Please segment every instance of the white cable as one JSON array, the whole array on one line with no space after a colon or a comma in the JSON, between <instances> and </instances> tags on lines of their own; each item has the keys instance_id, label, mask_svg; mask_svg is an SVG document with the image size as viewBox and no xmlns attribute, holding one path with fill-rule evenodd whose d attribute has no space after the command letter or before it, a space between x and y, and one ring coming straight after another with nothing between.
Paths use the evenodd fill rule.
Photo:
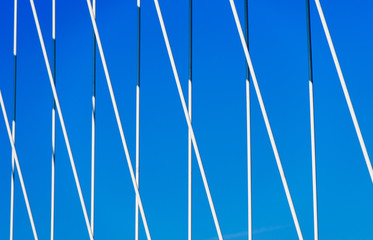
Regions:
<instances>
[{"instance_id":1,"label":"white cable","mask_svg":"<svg viewBox=\"0 0 373 240\"><path fill-rule=\"evenodd\" d=\"M17 170L21 186L29 217L33 233L34 239L38 240L38 238L32 214L31 209L29 202L28 197L24 183L23 177L19 163L19 162L15 147L12 134L10 128L6 111L1 91L0 89L0 102L6 127L9 139L12 149L12 154L14 157Z\"/></svg>"},{"instance_id":2,"label":"white cable","mask_svg":"<svg viewBox=\"0 0 373 240\"><path fill-rule=\"evenodd\" d=\"M314 108L313 89L313 85L312 81L309 81L309 87L310 107L310 113L311 133L311 141L312 161L312 174L313 194L313 198L314 228L314 240L318 240L318 226L317 205L317 195L316 174L316 162L315 141L315 136L314 115Z\"/></svg>"},{"instance_id":3,"label":"white cable","mask_svg":"<svg viewBox=\"0 0 373 240\"><path fill-rule=\"evenodd\" d=\"M10 240L13 240L13 233L14 215L14 188L15 178L15 174L14 163L15 165L14 159L14 155L12 151L12 163L11 182L11 207L10 212L11 210L10 223ZM12 134L13 142L15 142L15 122L13 119L12 124Z\"/></svg>"},{"instance_id":4,"label":"white cable","mask_svg":"<svg viewBox=\"0 0 373 240\"><path fill-rule=\"evenodd\" d=\"M52 74L44 42L42 35L38 18L37 14L33 0L30 0L31 5L34 18L41 46L45 62L49 78L53 94L57 109L58 114L62 129L67 149L72 169L81 204L82 209L83 213L90 239L93 240L93 235L90 226L90 224L85 204L78 176L76 169L75 164L72 153L65 125L61 109Z\"/></svg>"},{"instance_id":5,"label":"white cable","mask_svg":"<svg viewBox=\"0 0 373 240\"><path fill-rule=\"evenodd\" d=\"M17 12L18 4L17 0L14 0L14 38L13 53L15 57L17 54Z\"/></svg>"},{"instance_id":6,"label":"white cable","mask_svg":"<svg viewBox=\"0 0 373 240\"><path fill-rule=\"evenodd\" d=\"M197 144L189 115L180 82L172 52L169 42L161 11L159 5L158 0L154 0L163 35L167 49L170 60L172 67L173 72L177 86L184 113L189 129L191 135L192 141L196 155L199 167L202 177L205 189L208 199L211 211L214 221L217 233L218 233L219 240L223 239L220 228L215 209L212 199L207 180L205 174L202 162Z\"/></svg>"},{"instance_id":7,"label":"white cable","mask_svg":"<svg viewBox=\"0 0 373 240\"><path fill-rule=\"evenodd\" d=\"M247 62L248 63L254 86L258 99L267 130L270 140L275 157L278 168L284 188L289 205L292 215L299 239L303 240L303 238L299 224L294 207L287 183L278 152L273 135L268 118L263 101L254 70L249 53L244 36L242 30L235 5L233 0L230 0L231 7L239 34L241 41L245 54Z\"/></svg>"},{"instance_id":8,"label":"white cable","mask_svg":"<svg viewBox=\"0 0 373 240\"><path fill-rule=\"evenodd\" d=\"M249 79L246 79L246 108L247 128L247 170L248 176L247 174L248 180L248 231L248 240L252 240L252 190L251 169L251 133L250 104L250 83Z\"/></svg>"},{"instance_id":9,"label":"white cable","mask_svg":"<svg viewBox=\"0 0 373 240\"><path fill-rule=\"evenodd\" d=\"M10 216L10 240L13 240L14 217L14 185L15 181L14 162L14 156L12 152L12 163L11 182L11 197ZM17 18L18 4L17 0L14 0L14 31L13 48L13 52L15 59L17 55ZM12 123L12 134L13 140L15 143L15 120L13 120Z\"/></svg>"},{"instance_id":10,"label":"white cable","mask_svg":"<svg viewBox=\"0 0 373 240\"><path fill-rule=\"evenodd\" d=\"M50 240L54 240L54 229L55 201L55 110L53 105L52 114L52 149L51 170L51 219L51 225ZM56 14L55 13L55 0L52 0L52 38L54 42L55 40L55 22L56 24L55 18Z\"/></svg>"},{"instance_id":11,"label":"white cable","mask_svg":"<svg viewBox=\"0 0 373 240\"><path fill-rule=\"evenodd\" d=\"M95 131L96 127L95 122L95 97L93 94L92 99L92 120L91 147L91 217L90 221L92 234L94 235L94 217L95 197ZM93 13L96 18L96 0L92 0L93 4ZM93 73L96 74L96 72ZM95 59L94 62L95 64Z\"/></svg>"},{"instance_id":12,"label":"white cable","mask_svg":"<svg viewBox=\"0 0 373 240\"><path fill-rule=\"evenodd\" d=\"M188 129L188 240L192 240L192 147L191 134L189 128ZM191 120L192 118L192 82L189 78L188 85L188 104L189 116Z\"/></svg>"},{"instance_id":13,"label":"white cable","mask_svg":"<svg viewBox=\"0 0 373 240\"><path fill-rule=\"evenodd\" d=\"M139 125L140 113L139 115L140 107L140 89L139 85L137 85L136 90L136 182L138 187L139 185L139 142L140 138L139 135L140 131L139 129ZM135 240L138 240L139 236L138 234L139 229L139 225L138 206L138 200L136 197L136 203L135 210L136 208L135 215Z\"/></svg>"},{"instance_id":14,"label":"white cable","mask_svg":"<svg viewBox=\"0 0 373 240\"><path fill-rule=\"evenodd\" d=\"M52 187L51 192L51 234L50 236L51 240L55 239L54 238L54 218L55 192L55 109L52 109L52 156L51 183Z\"/></svg>"},{"instance_id":15,"label":"white cable","mask_svg":"<svg viewBox=\"0 0 373 240\"><path fill-rule=\"evenodd\" d=\"M92 129L91 148L91 220L90 225L91 223L91 230L93 235L94 231L94 218L95 190L95 98L96 97L92 96L92 107L93 105L92 112Z\"/></svg>"},{"instance_id":16,"label":"white cable","mask_svg":"<svg viewBox=\"0 0 373 240\"><path fill-rule=\"evenodd\" d=\"M129 153L123 130L122 124L120 118L113 90L106 62L102 46L100 38L95 19L93 13L92 6L89 0L87 0L87 3L91 18L92 23L94 30L98 47L106 78L114 110L122 142L126 157L127 162L129 169L133 186L136 193L136 197L138 198L140 212L142 217L142 219L147 237L148 240L152 239L151 238L146 218L138 188Z\"/></svg>"},{"instance_id":17,"label":"white cable","mask_svg":"<svg viewBox=\"0 0 373 240\"><path fill-rule=\"evenodd\" d=\"M347 88L342 72L336 53L331 37L321 6L320 2L319 0L315 0L315 1L318 11L323 27L329 46L333 59L339 78L344 94L353 122L359 141L365 160L366 164L367 165L372 182L373 182L373 171L372 167L367 151L357 119L354 110L349 94Z\"/></svg>"}]
</instances>

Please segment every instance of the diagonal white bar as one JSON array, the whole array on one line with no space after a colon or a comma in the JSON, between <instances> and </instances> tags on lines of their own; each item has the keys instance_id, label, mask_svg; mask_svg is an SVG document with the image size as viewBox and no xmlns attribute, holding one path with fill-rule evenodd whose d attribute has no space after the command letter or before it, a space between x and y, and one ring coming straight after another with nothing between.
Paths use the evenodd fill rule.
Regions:
<instances>
[{"instance_id":1,"label":"diagonal white bar","mask_svg":"<svg viewBox=\"0 0 373 240\"><path fill-rule=\"evenodd\" d=\"M93 237L87 212L83 196L78 175L72 153L64 121L59 101L54 82L45 46L37 14L33 0L30 0L32 10L37 30L42 50L47 70L52 90L57 109L58 114L62 129L70 161L75 181L79 196L83 213L90 239L91 240L95 239Z\"/></svg>"},{"instance_id":2,"label":"diagonal white bar","mask_svg":"<svg viewBox=\"0 0 373 240\"><path fill-rule=\"evenodd\" d=\"M297 231L298 237L301 240L303 240L303 238L299 224L294 207L287 183L281 162L276 145L270 125L266 111L261 94L254 70L249 53L243 32L241 26L238 16L236 8L233 0L230 0L232 10L237 27L246 58L252 77L253 82L260 106L267 130L270 140L275 157L278 168L284 188L289 205L295 226Z\"/></svg>"},{"instance_id":3,"label":"diagonal white bar","mask_svg":"<svg viewBox=\"0 0 373 240\"><path fill-rule=\"evenodd\" d=\"M351 100L348 91L342 72L336 53L331 37L325 18L323 12L321 5L319 0L315 0L315 1L317 8L322 24L328 43L332 56L335 65L344 94L353 122L359 141L365 160L372 181L373 183L373 171L372 167L367 150L365 145L359 125L357 120Z\"/></svg>"},{"instance_id":4,"label":"diagonal white bar","mask_svg":"<svg viewBox=\"0 0 373 240\"><path fill-rule=\"evenodd\" d=\"M14 157L15 163L17 170L22 190L27 210L29 217L30 223L32 228L33 234L35 240L38 240L38 236L36 230L33 217L26 190L19 162L14 143L12 134L10 128L6 111L5 106L2 95L1 90L0 91L0 102L6 127L9 139L12 149L12 154Z\"/></svg>"},{"instance_id":5,"label":"diagonal white bar","mask_svg":"<svg viewBox=\"0 0 373 240\"><path fill-rule=\"evenodd\" d=\"M122 125L119 114L111 82L104 54L100 38L96 23L93 12L92 6L90 0L87 0L87 3L89 11L97 42L97 44L100 54L101 60L103 65L104 71L108 86L117 122L122 142L126 157L127 162L129 169L132 182L136 195L139 204L139 208L142 218L146 234L148 240L152 239L151 238L147 222L140 195L138 187L134 173L133 168L124 134Z\"/></svg>"},{"instance_id":6,"label":"diagonal white bar","mask_svg":"<svg viewBox=\"0 0 373 240\"><path fill-rule=\"evenodd\" d=\"M182 105L184 113L188 126L198 163L205 189L208 199L211 211L214 221L217 233L218 233L219 240L223 239L215 209L211 195L206 177L203 166L201 158L194 133L186 103L181 86L178 74L173 56L168 37L164 23L158 0L154 0L163 35L167 49L171 64L177 87Z\"/></svg>"}]
</instances>

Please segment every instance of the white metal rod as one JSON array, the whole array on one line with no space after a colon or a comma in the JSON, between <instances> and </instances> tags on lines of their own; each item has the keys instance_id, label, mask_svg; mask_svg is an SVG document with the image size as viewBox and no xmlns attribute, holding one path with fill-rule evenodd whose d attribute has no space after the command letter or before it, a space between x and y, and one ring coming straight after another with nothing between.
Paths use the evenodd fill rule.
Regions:
<instances>
[{"instance_id":1,"label":"white metal rod","mask_svg":"<svg viewBox=\"0 0 373 240\"><path fill-rule=\"evenodd\" d=\"M317 8L323 27L328 43L333 59L339 78L344 94L353 122L359 141L365 160L372 181L373 183L373 171L371 163L368 154L360 129L354 110L348 91L344 78L333 43L331 37L325 18L323 12L321 5L319 0L315 0L315 1Z\"/></svg>"},{"instance_id":2,"label":"white metal rod","mask_svg":"<svg viewBox=\"0 0 373 240\"><path fill-rule=\"evenodd\" d=\"M23 194L26 205L27 210L30 222L32 228L33 234L35 240L38 240L38 236L36 230L31 209L29 202L28 197L24 183L23 177L20 166L14 143L12 134L10 128L6 111L5 106L2 95L1 90L0 91L0 102L6 127L9 139L12 149L12 154L14 157L15 163L17 170Z\"/></svg>"},{"instance_id":3,"label":"white metal rod","mask_svg":"<svg viewBox=\"0 0 373 240\"><path fill-rule=\"evenodd\" d=\"M303 238L299 224L294 207L287 183L278 152L273 135L268 118L263 101L254 70L249 53L243 32L241 26L238 16L236 8L233 0L230 0L230 3L236 24L245 54L247 62L248 63L253 82L260 106L265 123L270 140L275 157L278 168L284 188L289 205L292 215L299 239L303 240Z\"/></svg>"},{"instance_id":4,"label":"white metal rod","mask_svg":"<svg viewBox=\"0 0 373 240\"><path fill-rule=\"evenodd\" d=\"M314 106L314 102L313 79L313 73L312 50L311 28L310 11L310 0L306 0L306 7L307 29L307 34L308 56L309 80L309 87L310 109L310 116L311 138L311 145L312 167L312 177L313 199L313 203L314 225L314 240L318 240L318 226L317 193L317 186L316 165L316 161L315 138L315 129Z\"/></svg>"},{"instance_id":5,"label":"white metal rod","mask_svg":"<svg viewBox=\"0 0 373 240\"><path fill-rule=\"evenodd\" d=\"M190 130L188 130L188 240L192 240L192 145L191 134ZM188 88L188 104L189 116L191 120L192 118L192 81L190 80L187 82L189 83Z\"/></svg>"},{"instance_id":6,"label":"white metal rod","mask_svg":"<svg viewBox=\"0 0 373 240\"><path fill-rule=\"evenodd\" d=\"M247 174L248 188L248 240L252 240L252 189L251 168L251 134L250 103L250 82L248 78L246 81L246 109L247 129L247 170L248 176Z\"/></svg>"},{"instance_id":7,"label":"white metal rod","mask_svg":"<svg viewBox=\"0 0 373 240\"><path fill-rule=\"evenodd\" d=\"M252 185L251 154L251 124L250 101L250 72L248 68L246 63L245 62L246 74L246 109L247 131L247 169L248 203L248 240L252 240ZM249 28L248 23L249 25L248 10L248 0L245 0L244 2L245 22L245 35L247 47L249 48Z\"/></svg>"},{"instance_id":8,"label":"white metal rod","mask_svg":"<svg viewBox=\"0 0 373 240\"><path fill-rule=\"evenodd\" d=\"M15 123L16 109L16 91L17 69L17 18L18 4L17 0L14 0L14 36L13 40L14 68L14 106L13 111L14 111L13 115L12 128L12 136L14 143L15 141L15 127L16 121ZM14 184L15 182L14 155L12 151L12 162L11 183L11 196L10 217L10 240L13 240L13 236L14 216Z\"/></svg>"},{"instance_id":9,"label":"white metal rod","mask_svg":"<svg viewBox=\"0 0 373 240\"><path fill-rule=\"evenodd\" d=\"M188 240L192 240L192 145L191 134L189 128L188 129ZM193 44L192 32L193 34L192 27L193 19L192 15L193 11L193 0L189 0L189 70L188 93L188 109L189 117L192 121L192 49Z\"/></svg>"},{"instance_id":10,"label":"white metal rod","mask_svg":"<svg viewBox=\"0 0 373 240\"><path fill-rule=\"evenodd\" d=\"M94 38L93 47L93 84L92 105L92 116L91 147L91 217L90 221L92 234L94 235L94 222L95 196L95 141L95 134L96 126L95 122L96 114L95 108L96 86L96 42ZM92 0L94 17L96 18L96 0ZM95 39L94 35L93 36Z\"/></svg>"},{"instance_id":11,"label":"white metal rod","mask_svg":"<svg viewBox=\"0 0 373 240\"><path fill-rule=\"evenodd\" d=\"M137 58L137 76L136 97L136 181L138 188L139 186L139 175L140 141L140 60L141 28L141 11L140 0L137 0L138 14L137 19L138 21L137 26L138 24L137 35L138 39ZM139 205L138 200L136 197L135 204L135 240L139 240Z\"/></svg>"},{"instance_id":12,"label":"white metal rod","mask_svg":"<svg viewBox=\"0 0 373 240\"><path fill-rule=\"evenodd\" d=\"M75 165L66 129L62 113L59 101L54 82L51 70L49 61L46 50L37 14L33 0L30 0L32 10L37 30L42 50L47 70L52 90L57 109L58 114L62 129L70 161L75 181L79 196L80 201L86 224L90 239L93 240L93 235L90 226L90 224L85 204L81 188L80 183Z\"/></svg>"},{"instance_id":13,"label":"white metal rod","mask_svg":"<svg viewBox=\"0 0 373 240\"><path fill-rule=\"evenodd\" d=\"M122 142L125 153L128 166L132 182L136 195L138 199L139 207L146 234L148 240L152 239L151 238L147 222L140 195L133 168L128 149L124 134L122 125L119 114L111 82L110 77L107 66L100 38L95 19L93 13L92 6L89 0L87 0L87 3L91 18L92 24L94 29L98 47L106 78L114 110Z\"/></svg>"},{"instance_id":14,"label":"white metal rod","mask_svg":"<svg viewBox=\"0 0 373 240\"><path fill-rule=\"evenodd\" d=\"M51 170L51 223L50 240L54 240L54 226L55 204L55 103L53 100L52 119L52 149ZM56 62L56 57L55 55L56 51L56 47L55 40L56 42L55 33L55 15L56 17L55 10L55 0L52 0L52 27L53 51L53 58L54 84L56 79L55 73L56 69L55 70L56 65L55 60Z\"/></svg>"},{"instance_id":15,"label":"white metal rod","mask_svg":"<svg viewBox=\"0 0 373 240\"><path fill-rule=\"evenodd\" d=\"M309 87L310 107L310 112L311 132L311 141L312 161L312 173L313 193L313 198L314 228L314 240L318 240L318 225L317 204L317 195L316 174L316 162L315 141L315 136L314 109L313 88L313 82L309 80Z\"/></svg>"},{"instance_id":16,"label":"white metal rod","mask_svg":"<svg viewBox=\"0 0 373 240\"><path fill-rule=\"evenodd\" d=\"M169 41L164 23L158 0L154 0L163 35L167 49L171 64L177 87L182 105L184 113L189 129L189 130L196 155L199 167L203 181L205 189L208 199L211 211L214 221L219 240L223 239L215 209L209 188L202 162L197 144L188 111L186 103L181 86L178 74L173 56Z\"/></svg>"}]
</instances>

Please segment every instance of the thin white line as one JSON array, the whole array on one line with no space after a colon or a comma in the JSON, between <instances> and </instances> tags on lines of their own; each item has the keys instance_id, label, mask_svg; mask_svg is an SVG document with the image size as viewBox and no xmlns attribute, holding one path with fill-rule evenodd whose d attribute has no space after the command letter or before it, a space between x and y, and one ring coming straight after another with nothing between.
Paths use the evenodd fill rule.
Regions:
<instances>
[{"instance_id":1,"label":"thin white line","mask_svg":"<svg viewBox=\"0 0 373 240\"><path fill-rule=\"evenodd\" d=\"M52 170L51 177L51 183L52 187L51 192L51 237L50 235L51 239L52 240L54 239L54 219L55 199L55 110L53 107L52 112L52 167L51 172Z\"/></svg>"},{"instance_id":2,"label":"thin white line","mask_svg":"<svg viewBox=\"0 0 373 240\"><path fill-rule=\"evenodd\" d=\"M86 224L90 239L93 240L93 235L90 226L90 224L85 204L78 176L75 165L67 133L62 113L60 105L55 86L50 66L44 42L42 35L38 18L37 14L33 0L30 0L31 5L34 18L43 54L47 70L51 86L59 117L67 149L75 181L79 196L80 201Z\"/></svg>"},{"instance_id":3,"label":"thin white line","mask_svg":"<svg viewBox=\"0 0 373 240\"><path fill-rule=\"evenodd\" d=\"M14 184L15 180L14 161L14 154L12 150L12 164L11 181L11 208L10 225L10 240L13 240L13 232L14 214ZM12 124L12 134L13 142L15 142L15 122L13 119Z\"/></svg>"},{"instance_id":4,"label":"thin white line","mask_svg":"<svg viewBox=\"0 0 373 240\"><path fill-rule=\"evenodd\" d=\"M342 72L336 53L331 37L321 6L319 0L315 0L315 1L320 17L324 30L329 46L333 59L339 78L347 103L353 122L359 141L365 160L366 164L367 165L372 182L373 182L373 171L372 167L367 151L357 119L354 110L349 94L347 88Z\"/></svg>"},{"instance_id":5,"label":"thin white line","mask_svg":"<svg viewBox=\"0 0 373 240\"><path fill-rule=\"evenodd\" d=\"M100 38L95 19L93 13L92 6L89 0L87 0L87 3L91 18L92 23L94 30L98 47L106 78L114 110L122 142L126 157L127 162L129 169L133 186L136 193L136 197L138 198L140 212L141 214L147 238L149 240L151 239L150 233L148 227L147 221L145 215L138 187L135 177L127 145L124 134L123 129L118 110L114 94L107 66L103 50Z\"/></svg>"},{"instance_id":6,"label":"thin white line","mask_svg":"<svg viewBox=\"0 0 373 240\"><path fill-rule=\"evenodd\" d=\"M91 222L90 220L92 234L94 235L94 218L95 198L95 96L92 96L92 126L91 147ZM96 17L96 0L92 0L94 17Z\"/></svg>"},{"instance_id":7,"label":"thin white line","mask_svg":"<svg viewBox=\"0 0 373 240\"><path fill-rule=\"evenodd\" d=\"M245 54L247 62L248 63L254 86L258 99L267 130L270 140L275 157L278 168L285 191L286 195L292 215L299 239L303 240L303 238L299 224L294 207L287 183L278 152L273 135L268 118L263 101L254 70L249 53L245 39L242 30L235 5L233 0L230 0L232 10L237 27L241 41Z\"/></svg>"},{"instance_id":8,"label":"thin white line","mask_svg":"<svg viewBox=\"0 0 373 240\"><path fill-rule=\"evenodd\" d=\"M197 144L189 115L180 82L172 52L169 42L163 19L158 1L159 0L154 0L157 12L165 42L170 60L177 87L182 105L184 112L185 117L188 125L192 140L197 159L199 167L202 177L205 189L208 199L211 211L213 217L219 240L223 239L220 228L215 209L212 199L207 180L205 174L202 162Z\"/></svg>"},{"instance_id":9,"label":"thin white line","mask_svg":"<svg viewBox=\"0 0 373 240\"><path fill-rule=\"evenodd\" d=\"M94 235L94 218L95 190L95 98L96 97L92 96L92 129L91 148L91 230Z\"/></svg>"},{"instance_id":10,"label":"thin white line","mask_svg":"<svg viewBox=\"0 0 373 240\"><path fill-rule=\"evenodd\" d=\"M247 174L248 180L248 231L248 240L252 240L252 193L251 166L251 130L250 107L250 83L249 79L246 79L246 107L247 127L247 170L248 176Z\"/></svg>"},{"instance_id":11,"label":"thin white line","mask_svg":"<svg viewBox=\"0 0 373 240\"><path fill-rule=\"evenodd\" d=\"M10 219L10 240L13 240L13 236L14 218L14 182L15 178L14 165L14 156L12 152L12 163L11 182L11 200ZM17 18L18 4L17 0L14 0L14 30L13 49L13 53L16 58L17 52ZM12 126L12 130L13 140L15 143L15 122L13 119Z\"/></svg>"},{"instance_id":12,"label":"thin white line","mask_svg":"<svg viewBox=\"0 0 373 240\"><path fill-rule=\"evenodd\" d=\"M17 0L14 0L14 38L13 53L15 57L17 54L17 12L18 4Z\"/></svg>"},{"instance_id":13,"label":"thin white line","mask_svg":"<svg viewBox=\"0 0 373 240\"><path fill-rule=\"evenodd\" d=\"M55 7L56 5L55 0L52 0L52 36L53 40L55 40L56 26L56 18Z\"/></svg>"},{"instance_id":14,"label":"thin white line","mask_svg":"<svg viewBox=\"0 0 373 240\"><path fill-rule=\"evenodd\" d=\"M28 198L26 190L24 183L23 177L19 163L18 157L16 151L16 150L11 132L5 107L1 91L0 89L0 102L7 131L9 139L12 149L12 154L14 157L17 170L23 194L31 225L34 237L35 240L38 240L38 238L33 218Z\"/></svg>"},{"instance_id":15,"label":"thin white line","mask_svg":"<svg viewBox=\"0 0 373 240\"><path fill-rule=\"evenodd\" d=\"M316 162L315 141L315 136L314 115L314 108L313 89L313 85L312 81L309 81L309 87L310 107L310 113L311 133L311 141L312 161L312 173L313 193L313 203L314 223L314 240L318 240L318 226L317 205L317 200L316 169Z\"/></svg>"},{"instance_id":16,"label":"thin white line","mask_svg":"<svg viewBox=\"0 0 373 240\"><path fill-rule=\"evenodd\" d=\"M192 147L191 134L189 128L188 129L188 240L192 240ZM188 91L188 104L189 116L191 120L192 118L192 82L189 78Z\"/></svg>"},{"instance_id":17,"label":"thin white line","mask_svg":"<svg viewBox=\"0 0 373 240\"><path fill-rule=\"evenodd\" d=\"M140 126L139 128L140 120L140 87L138 84L136 87L136 181L138 188L139 186L139 159L140 135L139 137L140 131ZM138 230L139 232L139 224L138 205L138 200L136 197L136 203L135 210L136 208L135 215L135 240L138 240L139 235Z\"/></svg>"}]
</instances>

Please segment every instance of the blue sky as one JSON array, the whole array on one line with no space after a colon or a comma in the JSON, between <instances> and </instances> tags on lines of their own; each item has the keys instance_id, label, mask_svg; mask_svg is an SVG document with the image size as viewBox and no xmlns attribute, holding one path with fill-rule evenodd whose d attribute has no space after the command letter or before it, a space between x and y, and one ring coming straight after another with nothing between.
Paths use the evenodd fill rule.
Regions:
<instances>
[{"instance_id":1,"label":"blue sky","mask_svg":"<svg viewBox=\"0 0 373 240\"><path fill-rule=\"evenodd\" d=\"M247 239L246 127L245 88L245 58L228 0L194 1L193 71L193 124L224 239ZM304 238L313 239L312 190L305 1L249 0L250 52ZM153 239L187 239L187 128L153 1L142 1L141 118L140 192ZM371 239L373 188L314 2L311 0L311 14L314 68L314 86L320 239ZM19 0L17 115L16 146L38 233L40 239L49 239L50 224L51 118L52 94L29 1ZM90 209L90 158L92 67L92 28L86 1L57 1L57 88L86 204ZM95 239L134 239L135 198L101 63L98 57L97 70L96 214ZM353 1L321 1L368 151L372 155L373 146L372 81L372 2L367 0ZM97 21L133 164L135 155L136 38L137 12L136 1L97 1ZM255 93L252 91L253 226L255 239L298 239ZM60 126L57 120L55 239L89 239ZM187 93L188 64L188 1L159 0L184 92ZM13 1L1 1L0 6L0 85L9 117L13 110ZM193 167L193 239L217 239L216 233L197 163L194 158ZM4 123L0 117L0 239L8 239L9 233L11 151ZM19 182L16 177L14 239L32 239L32 233ZM49 59L52 52L51 1L35 0ZM243 1L235 0L239 15L243 22ZM140 238L145 240L145 234L140 224Z\"/></svg>"}]
</instances>

